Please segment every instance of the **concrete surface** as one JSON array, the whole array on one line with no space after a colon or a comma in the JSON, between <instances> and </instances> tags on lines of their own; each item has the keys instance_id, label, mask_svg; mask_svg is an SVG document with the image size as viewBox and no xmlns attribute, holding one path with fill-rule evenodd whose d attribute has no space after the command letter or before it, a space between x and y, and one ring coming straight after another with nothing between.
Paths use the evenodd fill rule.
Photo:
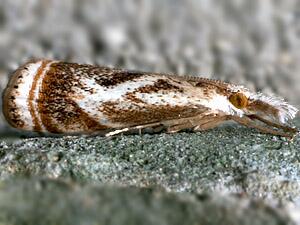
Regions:
<instances>
[{"instance_id":1,"label":"concrete surface","mask_svg":"<svg viewBox=\"0 0 300 225\"><path fill-rule=\"evenodd\" d=\"M124 225L155 225L159 224L186 225L195 225L224 224L237 225L241 224L252 225L278 225L293 224L286 212L272 207L261 201L250 200L244 196L227 196L207 194L202 195L181 193L181 194L168 193L162 190L150 188L143 188L95 185L77 184L59 180L41 179L15 179L4 182L0 182L0 221L2 225L21 224L40 224L81 225L87 224Z\"/></svg>"},{"instance_id":2,"label":"concrete surface","mask_svg":"<svg viewBox=\"0 0 300 225\"><path fill-rule=\"evenodd\" d=\"M229 124L210 131L197 133L157 134L131 135L122 135L110 138L96 136L92 137L79 137L75 136L57 137L44 137L3 140L0 144L0 178L5 181L13 177L30 177L34 176L68 180L74 182L100 183L120 186L151 187L157 187L175 193L188 192L197 194L208 193L213 196L222 193L225 197L224 201L232 201L227 199L229 194L236 193L241 194L250 199L258 199L266 204L271 204L273 210L287 213L295 221L300 221L296 215L300 214L299 187L300 155L299 151L300 141L299 135L292 143L283 138L258 133L257 131L233 124ZM300 119L295 122L300 125ZM25 179L23 184L28 185ZM244 220L242 224L248 224ZM222 209L219 213L223 214Z\"/></svg>"},{"instance_id":3,"label":"concrete surface","mask_svg":"<svg viewBox=\"0 0 300 225\"><path fill-rule=\"evenodd\" d=\"M283 138L259 133L255 130L236 125L230 124L207 132L166 134L122 135L111 137L90 136L42 137L0 142L0 178L7 178L13 175L30 175L45 176L53 178L64 178L75 180L93 181L107 183L115 183L123 185L150 186L160 186L168 190L179 192L185 191L192 192L219 190L223 192L243 192L254 197L267 198L283 200L292 200L298 204L299 187L300 157L299 149L300 139L298 135L292 143Z\"/></svg>"}]
</instances>

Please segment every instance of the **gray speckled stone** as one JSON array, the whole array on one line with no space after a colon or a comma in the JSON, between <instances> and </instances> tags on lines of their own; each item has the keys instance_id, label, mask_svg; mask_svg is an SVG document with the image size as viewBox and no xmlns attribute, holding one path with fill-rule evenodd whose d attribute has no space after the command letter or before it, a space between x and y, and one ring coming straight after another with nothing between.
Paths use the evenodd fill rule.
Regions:
<instances>
[{"instance_id":1,"label":"gray speckled stone","mask_svg":"<svg viewBox=\"0 0 300 225\"><path fill-rule=\"evenodd\" d=\"M0 182L0 223L4 225L23 224L40 224L46 225L50 224L73 225L98 224L113 225L165 225L169 224L176 225L208 225L212 224L235 225L241 224L250 225L284 225L293 223L285 211L267 205L261 201L256 201L250 200L244 196L227 196L207 194L203 195L181 194L170 193L157 189L109 186L83 185L63 182L58 180L42 179L20 179Z\"/></svg>"},{"instance_id":2,"label":"gray speckled stone","mask_svg":"<svg viewBox=\"0 0 300 225\"><path fill-rule=\"evenodd\" d=\"M72 136L52 138L48 137L23 139L12 141L2 141L0 145L0 177L4 179L12 175L35 175L76 180L85 180L126 185L145 186L161 186L169 190L195 192L218 190L224 192L242 192L254 197L272 200L292 201L299 205L300 185L299 187L300 155L299 151L300 141L298 136L292 143L283 138L259 133L254 130L231 124L210 131L195 133L160 134L130 135L122 135L110 138L93 136L94 137L80 137Z\"/></svg>"}]
</instances>

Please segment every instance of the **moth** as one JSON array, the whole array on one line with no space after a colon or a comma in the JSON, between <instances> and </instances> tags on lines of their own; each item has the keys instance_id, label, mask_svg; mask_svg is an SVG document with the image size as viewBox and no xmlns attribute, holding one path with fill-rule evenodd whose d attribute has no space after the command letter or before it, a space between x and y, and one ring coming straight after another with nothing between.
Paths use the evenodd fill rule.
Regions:
<instances>
[{"instance_id":1,"label":"moth","mask_svg":"<svg viewBox=\"0 0 300 225\"><path fill-rule=\"evenodd\" d=\"M49 60L33 60L22 66L13 73L3 95L3 112L7 120L13 127L29 131L74 134L81 134L102 133L108 136L124 132L149 128L155 129L160 126L167 132L172 133L188 129L195 131L202 131L213 128L226 121L232 120L248 127L255 128L262 132L292 138L299 132L288 122L295 117L298 110L281 98L252 92L241 86L210 79L187 76L180 76L157 73L131 71L106 67Z\"/></svg>"}]
</instances>

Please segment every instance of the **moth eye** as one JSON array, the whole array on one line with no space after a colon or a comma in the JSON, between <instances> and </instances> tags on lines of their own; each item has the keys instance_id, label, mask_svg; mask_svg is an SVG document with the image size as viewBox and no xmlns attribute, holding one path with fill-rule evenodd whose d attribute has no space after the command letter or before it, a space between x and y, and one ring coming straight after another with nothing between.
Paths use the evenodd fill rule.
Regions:
<instances>
[{"instance_id":1,"label":"moth eye","mask_svg":"<svg viewBox=\"0 0 300 225\"><path fill-rule=\"evenodd\" d=\"M245 108L248 104L248 98L243 94L239 92L238 92L236 93L235 93L229 96L229 100L236 108L240 109Z\"/></svg>"}]
</instances>

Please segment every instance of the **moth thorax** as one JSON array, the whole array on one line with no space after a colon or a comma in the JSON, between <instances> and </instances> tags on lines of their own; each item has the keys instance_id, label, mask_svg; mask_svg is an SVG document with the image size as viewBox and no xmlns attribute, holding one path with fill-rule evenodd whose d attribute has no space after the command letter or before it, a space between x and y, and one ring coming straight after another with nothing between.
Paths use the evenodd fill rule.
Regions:
<instances>
[{"instance_id":1,"label":"moth thorax","mask_svg":"<svg viewBox=\"0 0 300 225\"><path fill-rule=\"evenodd\" d=\"M248 99L243 93L239 92L235 93L234 93L229 96L229 100L236 108L241 109L242 109L248 106Z\"/></svg>"}]
</instances>

